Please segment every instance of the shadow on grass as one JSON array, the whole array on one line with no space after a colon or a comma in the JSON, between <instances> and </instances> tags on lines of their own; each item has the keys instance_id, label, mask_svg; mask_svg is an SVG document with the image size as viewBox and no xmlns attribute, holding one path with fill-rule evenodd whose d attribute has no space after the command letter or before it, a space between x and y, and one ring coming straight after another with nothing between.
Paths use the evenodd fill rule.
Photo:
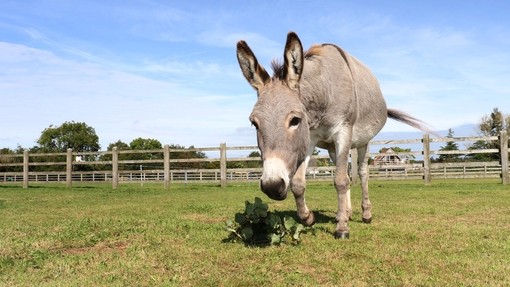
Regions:
<instances>
[{"instance_id":1,"label":"shadow on grass","mask_svg":"<svg viewBox=\"0 0 510 287\"><path fill-rule=\"evenodd\" d=\"M326 214L327 212L323 210L315 210L314 212L313 210L315 220L315 224L313 225L320 223L336 223L336 220L334 216L330 216ZM297 217L297 212L294 210L288 210L284 211L273 211L275 214L283 218L284 216L291 217L299 221Z\"/></svg>"},{"instance_id":2,"label":"shadow on grass","mask_svg":"<svg viewBox=\"0 0 510 287\"><path fill-rule=\"evenodd\" d=\"M327 214L331 214L331 211L319 210L313 210L314 215L315 219L315 225L324 223L325 224L335 224L337 223L336 218L336 214L332 216ZM285 216L292 217L296 219L297 221L297 214L295 210L288 210L284 211L273 211L274 213L283 218ZM353 210L352 217L349 221L350 222L360 223L364 223L362 219L361 212L357 210Z\"/></svg>"}]
</instances>

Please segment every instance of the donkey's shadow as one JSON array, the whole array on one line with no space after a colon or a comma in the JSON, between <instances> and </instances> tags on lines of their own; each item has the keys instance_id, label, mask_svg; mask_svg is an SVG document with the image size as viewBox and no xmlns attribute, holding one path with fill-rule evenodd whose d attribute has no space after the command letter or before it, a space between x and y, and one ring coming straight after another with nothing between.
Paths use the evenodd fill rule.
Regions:
<instances>
[{"instance_id":1,"label":"donkey's shadow","mask_svg":"<svg viewBox=\"0 0 510 287\"><path fill-rule=\"evenodd\" d=\"M312 233L316 235L316 232L322 232L331 235L333 234L333 231L323 224L332 224L336 223L336 219L333 213L332 216L330 212L323 210L313 210L315 221L311 228L312 228ZM282 218L286 217L290 217L294 218L298 222L297 214L295 210L287 210L283 211L273 211L278 217Z\"/></svg>"},{"instance_id":2,"label":"donkey's shadow","mask_svg":"<svg viewBox=\"0 0 510 287\"><path fill-rule=\"evenodd\" d=\"M331 216L331 212L330 212L323 210L314 210L313 213L314 213L315 223L314 225L320 223L336 223L336 219L335 216ZM275 214L281 218L286 217L290 217L294 218L299 222L296 211L294 210L287 210L283 211L271 211Z\"/></svg>"},{"instance_id":3,"label":"donkey's shadow","mask_svg":"<svg viewBox=\"0 0 510 287\"><path fill-rule=\"evenodd\" d=\"M337 223L336 216L335 212L324 210L313 210L315 221L314 225L312 226L314 230L319 231L333 235L334 233L334 227ZM287 210L283 211L271 211L281 218L285 216L294 218L299 222L296 211L294 210ZM362 223L361 216L361 212L353 210L352 217L349 221L351 222ZM330 229L331 226L333 230Z\"/></svg>"}]
</instances>

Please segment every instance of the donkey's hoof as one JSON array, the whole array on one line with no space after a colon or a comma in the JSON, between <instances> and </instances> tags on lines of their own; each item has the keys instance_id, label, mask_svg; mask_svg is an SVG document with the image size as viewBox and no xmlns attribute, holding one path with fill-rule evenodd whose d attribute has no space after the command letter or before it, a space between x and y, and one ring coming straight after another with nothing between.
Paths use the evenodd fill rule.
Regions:
<instances>
[{"instance_id":1,"label":"donkey's hoof","mask_svg":"<svg viewBox=\"0 0 510 287\"><path fill-rule=\"evenodd\" d=\"M335 231L334 235L335 237L335 239L349 239L349 232L345 231Z\"/></svg>"},{"instance_id":2,"label":"donkey's hoof","mask_svg":"<svg viewBox=\"0 0 510 287\"><path fill-rule=\"evenodd\" d=\"M370 218L362 218L363 223L367 224L371 224L372 220L371 216Z\"/></svg>"},{"instance_id":3,"label":"donkey's hoof","mask_svg":"<svg viewBox=\"0 0 510 287\"><path fill-rule=\"evenodd\" d=\"M311 210L307 218L301 219L301 222L303 225L308 227L313 225L315 223L315 219L314 214Z\"/></svg>"}]
</instances>

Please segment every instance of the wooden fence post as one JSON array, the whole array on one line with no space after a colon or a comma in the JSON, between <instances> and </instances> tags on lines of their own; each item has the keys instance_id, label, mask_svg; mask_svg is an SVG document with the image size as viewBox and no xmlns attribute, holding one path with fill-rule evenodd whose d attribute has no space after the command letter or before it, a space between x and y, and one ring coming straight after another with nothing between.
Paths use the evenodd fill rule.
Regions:
<instances>
[{"instance_id":1,"label":"wooden fence post","mask_svg":"<svg viewBox=\"0 0 510 287\"><path fill-rule=\"evenodd\" d=\"M227 167L226 148L226 143L221 143L220 146L220 184L222 188L225 188L227 185Z\"/></svg>"},{"instance_id":2,"label":"wooden fence post","mask_svg":"<svg viewBox=\"0 0 510 287\"><path fill-rule=\"evenodd\" d=\"M167 189L169 188L170 182L170 159L169 146L167 143L164 147L164 188Z\"/></svg>"},{"instance_id":3,"label":"wooden fence post","mask_svg":"<svg viewBox=\"0 0 510 287\"><path fill-rule=\"evenodd\" d=\"M66 162L66 187L69 188L72 186L72 149L70 148L67 149Z\"/></svg>"},{"instance_id":4,"label":"wooden fence post","mask_svg":"<svg viewBox=\"0 0 510 287\"><path fill-rule=\"evenodd\" d=\"M358 180L358 156L357 149L355 148L350 150L351 160L351 180L353 184L357 184Z\"/></svg>"},{"instance_id":5,"label":"wooden fence post","mask_svg":"<svg viewBox=\"0 0 510 287\"><path fill-rule=\"evenodd\" d=\"M112 150L112 188L117 190L119 177L118 170L118 151L117 147L113 147Z\"/></svg>"},{"instance_id":6,"label":"wooden fence post","mask_svg":"<svg viewBox=\"0 0 510 287\"><path fill-rule=\"evenodd\" d=\"M431 173L430 166L431 168L430 153L430 139L429 134L424 134L423 137L422 141L423 145L423 158L424 176L423 176L425 183L425 185L430 185L431 183Z\"/></svg>"},{"instance_id":7,"label":"wooden fence post","mask_svg":"<svg viewBox=\"0 0 510 287\"><path fill-rule=\"evenodd\" d=\"M24 150L23 155L23 188L28 188L29 184L29 154L28 150Z\"/></svg>"},{"instance_id":8,"label":"wooden fence post","mask_svg":"<svg viewBox=\"0 0 510 287\"><path fill-rule=\"evenodd\" d=\"M508 135L506 131L501 131L499 138L500 144L500 155L501 173L502 183L505 185L510 183L509 167L508 154Z\"/></svg>"}]
</instances>

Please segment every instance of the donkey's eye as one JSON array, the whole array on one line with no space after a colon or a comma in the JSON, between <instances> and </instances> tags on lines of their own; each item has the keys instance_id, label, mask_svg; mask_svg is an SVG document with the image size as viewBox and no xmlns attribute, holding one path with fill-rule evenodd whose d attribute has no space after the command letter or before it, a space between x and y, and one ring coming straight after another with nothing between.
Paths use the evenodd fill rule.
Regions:
<instances>
[{"instance_id":1,"label":"donkey's eye","mask_svg":"<svg viewBox=\"0 0 510 287\"><path fill-rule=\"evenodd\" d=\"M289 125L289 127L296 127L300 124L301 120L301 118L297 117L293 117L290 122Z\"/></svg>"},{"instance_id":2,"label":"donkey's eye","mask_svg":"<svg viewBox=\"0 0 510 287\"><path fill-rule=\"evenodd\" d=\"M256 121L252 121L251 123L258 131L259 127Z\"/></svg>"}]
</instances>

